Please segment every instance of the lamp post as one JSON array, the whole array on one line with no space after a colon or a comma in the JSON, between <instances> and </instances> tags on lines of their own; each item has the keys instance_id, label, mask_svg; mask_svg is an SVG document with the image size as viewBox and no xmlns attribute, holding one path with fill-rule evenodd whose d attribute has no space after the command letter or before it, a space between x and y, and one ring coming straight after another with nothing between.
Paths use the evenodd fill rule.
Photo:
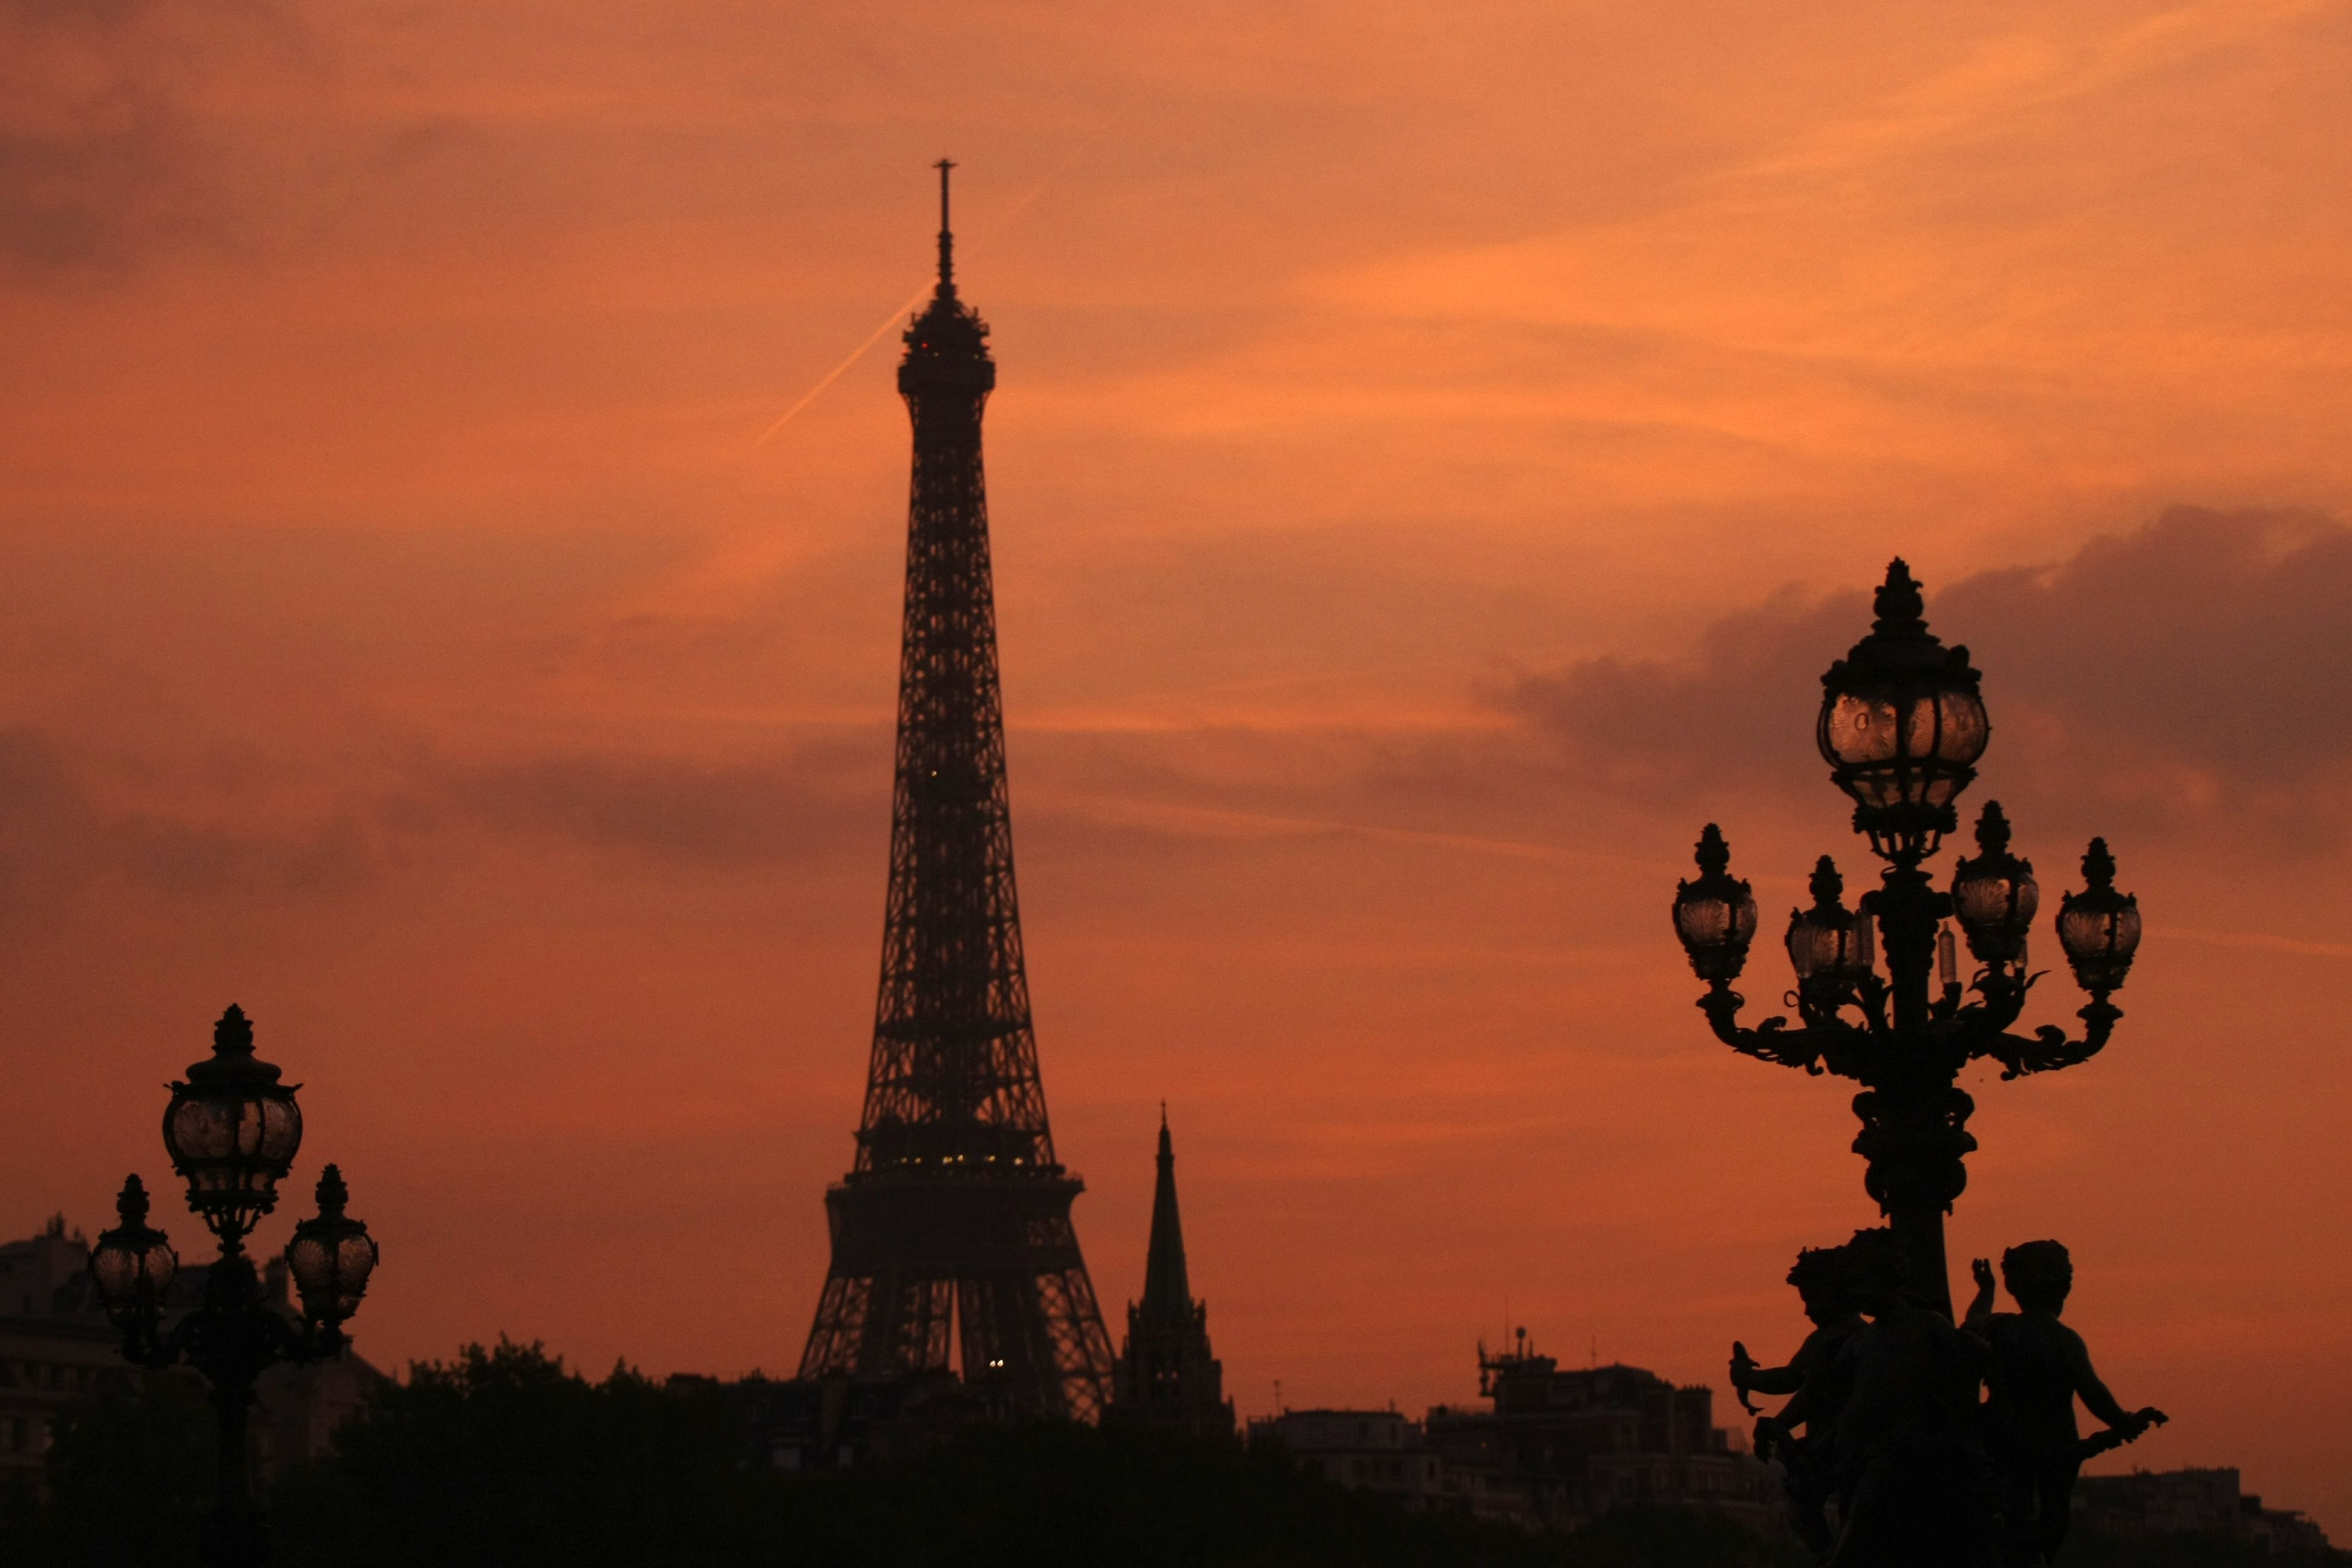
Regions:
<instances>
[{"instance_id":1,"label":"lamp post","mask_svg":"<svg viewBox=\"0 0 2352 1568\"><path fill-rule=\"evenodd\" d=\"M219 1445L215 1502L200 1543L205 1568L251 1568L268 1560L268 1535L252 1494L246 1435L256 1380L273 1364L307 1363L332 1357L347 1343L341 1325L356 1310L379 1253L364 1225L344 1215L348 1193L336 1165L327 1165L316 1187L319 1215L298 1224L284 1257L302 1300L303 1319L298 1325L268 1305L243 1242L260 1217L271 1212L301 1141L302 1126L294 1087L280 1083L280 1068L255 1058L251 1023L232 1005L215 1026L213 1056L190 1067L185 1081L173 1083L163 1121L163 1140L176 1173L187 1181L187 1204L218 1239L218 1258L208 1269L203 1302L165 1331L161 1324L164 1298L180 1264L164 1234L146 1224L150 1200L138 1175L129 1175L117 1202L120 1225L100 1234L90 1252L89 1271L130 1362L154 1369L184 1361L208 1379L218 1419Z\"/></svg>"},{"instance_id":2,"label":"lamp post","mask_svg":"<svg viewBox=\"0 0 2352 1568\"><path fill-rule=\"evenodd\" d=\"M1979 1058L2000 1062L2004 1079L2077 1065L2103 1048L2121 1015L2109 997L2123 984L2141 933L2136 899L2114 889L2114 858L2096 837L2082 860L2087 889L2064 895L2055 931L2079 984L2090 994L2079 1041L2054 1026L2011 1033L2037 976L2027 970L2026 938L2040 900L2030 863L2009 853L2010 826L1997 802L1988 802L1975 827L1979 855L1958 860L1948 892L1936 889L1922 865L1958 826L1955 801L1969 784L1990 733L1979 681L1964 647L1947 647L1926 627L1920 588L1898 558L1876 594L1872 630L1826 673L1816 737L1833 780L1854 802L1853 826L1885 864L1878 887L1846 911L1834 863L1822 856L1812 877L1813 908L1792 911L1786 943L1799 983L1790 999L1800 1022L1774 1016L1751 1028L1737 1021L1745 1000L1730 987L1743 969L1759 916L1748 883L1729 876L1729 850L1716 825L1706 825L1696 848L1699 877L1680 883L1673 909L1675 929L1707 993L1697 1002L1717 1037L1743 1055L1862 1083L1853 1107L1863 1127L1853 1147L1868 1162L1865 1186L1906 1246L1917 1288L1948 1314L1951 1312L1942 1219L1964 1187L1973 1100L1956 1084L1959 1070ZM1958 927L1979 967L1964 990L1948 920ZM1882 979L1872 953L1874 925L1887 973Z\"/></svg>"}]
</instances>

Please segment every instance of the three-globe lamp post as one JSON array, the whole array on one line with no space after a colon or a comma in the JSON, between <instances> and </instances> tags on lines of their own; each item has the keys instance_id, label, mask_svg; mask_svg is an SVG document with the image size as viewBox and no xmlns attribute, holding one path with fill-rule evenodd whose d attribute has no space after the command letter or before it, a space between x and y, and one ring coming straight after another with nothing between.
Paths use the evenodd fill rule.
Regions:
<instances>
[{"instance_id":1,"label":"three-globe lamp post","mask_svg":"<svg viewBox=\"0 0 2352 1568\"><path fill-rule=\"evenodd\" d=\"M1979 854L1957 861L1948 890L1937 890L1922 865L1958 826L1955 801L1969 784L1990 733L1979 680L1965 647L1946 647L1926 626L1921 590L1899 558L1877 592L1872 630L1825 674L1816 739L1834 781L1854 802L1853 826L1885 865L1879 885L1849 911L1833 860L1822 856L1811 879L1811 907L1792 910L1784 942L1798 984L1790 999L1800 1023L1776 1016L1750 1028L1737 1022L1745 1000L1734 990L1759 923L1750 885L1729 875L1729 851L1717 825L1707 824L1696 849L1699 876L1680 884L1673 907L1675 929L1706 994L1698 1002L1717 1037L1736 1050L1762 1060L1852 1079L1864 1086L1853 1105L1863 1128L1853 1147L1868 1161L1865 1185L1905 1245L1921 1298L1950 1313L1942 1219L1964 1187L1973 1100L1956 1082L1962 1068L1979 1058L2000 1062L2006 1079L2078 1065L2104 1047L2122 1013L2109 1000L2126 977L2142 928L2135 897L2115 889L2115 863L2103 839L2094 837L2083 860L2086 889L2063 895L2055 932L2077 982L2089 994L2079 1041L2056 1026L2011 1033L2037 976L2027 969L2027 936L2041 900L2031 863L2010 853L2010 826L1997 802L1987 802L1974 829ZM1979 966L1963 988L1950 920Z\"/></svg>"},{"instance_id":2,"label":"three-globe lamp post","mask_svg":"<svg viewBox=\"0 0 2352 1568\"><path fill-rule=\"evenodd\" d=\"M129 1176L118 1199L119 1226L101 1234L90 1251L89 1272L130 1361L152 1369L184 1362L208 1379L218 1420L219 1451L214 1507L203 1531L201 1558L206 1568L251 1568L268 1558L268 1536L251 1489L247 1434L257 1379L273 1364L304 1364L332 1357L347 1343L341 1326L357 1310L379 1253L364 1225L344 1214L348 1194L336 1165L327 1165L316 1187L319 1214L298 1224L283 1257L303 1306L299 1324L268 1303L243 1244L260 1218L275 1209L278 1183L289 1174L303 1134L296 1088L280 1082L280 1068L255 1057L252 1025L233 1005L215 1026L214 1053L171 1087L163 1135L175 1172L187 1182L187 1205L217 1237L218 1258L207 1270L203 1300L165 1331L162 1319L179 1261L164 1233L147 1225L150 1200L138 1175Z\"/></svg>"}]
</instances>

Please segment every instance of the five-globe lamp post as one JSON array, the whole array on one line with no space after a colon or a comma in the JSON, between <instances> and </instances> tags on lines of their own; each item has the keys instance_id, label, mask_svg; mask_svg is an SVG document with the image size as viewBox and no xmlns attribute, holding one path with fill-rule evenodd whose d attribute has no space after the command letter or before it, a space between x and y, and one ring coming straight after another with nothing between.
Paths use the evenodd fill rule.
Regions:
<instances>
[{"instance_id":1,"label":"five-globe lamp post","mask_svg":"<svg viewBox=\"0 0 2352 1568\"><path fill-rule=\"evenodd\" d=\"M240 1008L231 1005L215 1027L213 1054L171 1087L163 1135L175 1172L187 1182L187 1205L217 1237L218 1256L207 1271L202 1303L163 1329L166 1296L180 1264L164 1234L147 1224L150 1200L138 1175L129 1176L118 1199L119 1226L101 1234L90 1251L90 1276L133 1363L156 1369L184 1361L210 1382L220 1436L215 1502L201 1542L205 1568L247 1568L267 1561L268 1542L250 1484L246 1427L257 1377L274 1364L311 1363L333 1356L347 1343L341 1326L357 1310L379 1254L363 1224L345 1215L348 1192L335 1165L327 1165L316 1187L319 1214L298 1224L284 1256L304 1314L298 1324L268 1303L243 1243L259 1219L276 1207L278 1183L289 1174L303 1134L295 1086L280 1083L280 1068L255 1057L252 1026Z\"/></svg>"},{"instance_id":2,"label":"five-globe lamp post","mask_svg":"<svg viewBox=\"0 0 2352 1568\"><path fill-rule=\"evenodd\" d=\"M1978 1145L1965 1128L1974 1105L1956 1079L1970 1060L1992 1058L2009 1078L2077 1065L2103 1048L2121 1014L2109 999L2124 982L2141 933L2136 900L2114 888L2115 863L2103 839L2093 839L2082 863L2087 889L2063 895L2055 932L2078 983L2090 995L2079 1041L2054 1026L2012 1034L2036 975L2027 970L2027 936L2040 902L2031 864L2009 852L2010 826L1997 802L1987 802L1975 827L1979 854L1958 860L1948 891L1937 891L1922 865L1958 826L1955 801L1969 784L1990 733L1979 680L1964 647L1946 647L1927 627L1920 588L1898 559L1877 593L1871 632L1825 674L1816 739L1834 781L1854 802L1853 826L1885 864L1879 885L1849 911L1833 860L1822 856L1811 879L1812 907L1792 911L1784 943L1799 982L1790 999L1800 1023L1776 1016L1750 1028L1737 1022L1744 1000L1734 989L1759 924L1749 884L1729 875L1729 851L1717 826L1707 824L1696 849L1699 876L1681 883L1672 910L1676 932L1707 993L1698 1002L1716 1035L1734 1049L1766 1061L1846 1077L1864 1085L1853 1106L1863 1128L1853 1147L1868 1162L1865 1185L1906 1247L1921 1296L1950 1313L1942 1219L1965 1185L1964 1157ZM1963 989L1949 919L1980 966Z\"/></svg>"}]
</instances>

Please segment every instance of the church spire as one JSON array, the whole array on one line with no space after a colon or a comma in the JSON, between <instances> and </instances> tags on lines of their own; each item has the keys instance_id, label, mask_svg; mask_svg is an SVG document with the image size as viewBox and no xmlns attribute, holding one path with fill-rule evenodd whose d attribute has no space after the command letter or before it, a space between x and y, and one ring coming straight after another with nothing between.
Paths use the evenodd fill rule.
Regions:
<instances>
[{"instance_id":1,"label":"church spire","mask_svg":"<svg viewBox=\"0 0 2352 1568\"><path fill-rule=\"evenodd\" d=\"M1142 1299L1128 1308L1128 1338L1113 1371L1112 1415L1118 1419L1181 1429L1202 1436L1232 1435L1234 1426L1234 1408L1222 1393L1222 1368L1212 1351L1206 1331L1206 1305L1192 1299L1175 1184L1172 1142L1163 1101L1158 1143L1157 1177Z\"/></svg>"},{"instance_id":2,"label":"church spire","mask_svg":"<svg viewBox=\"0 0 2352 1568\"><path fill-rule=\"evenodd\" d=\"M1145 1319L1157 1322L1176 1322L1189 1320L1192 1309L1173 1167L1172 1143L1163 1101L1157 1154L1157 1175L1140 1312Z\"/></svg>"}]
</instances>

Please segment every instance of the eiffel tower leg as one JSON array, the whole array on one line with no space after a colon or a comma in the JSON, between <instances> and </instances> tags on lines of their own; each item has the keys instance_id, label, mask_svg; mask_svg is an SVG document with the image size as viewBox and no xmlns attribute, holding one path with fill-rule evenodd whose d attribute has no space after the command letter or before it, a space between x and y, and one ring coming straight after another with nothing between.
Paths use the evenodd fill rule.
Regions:
<instances>
[{"instance_id":1,"label":"eiffel tower leg","mask_svg":"<svg viewBox=\"0 0 2352 1568\"><path fill-rule=\"evenodd\" d=\"M870 1279L836 1275L828 1278L820 1300L814 1322L800 1364L799 1376L808 1378L849 1372L857 1365L857 1349L864 1340L874 1282Z\"/></svg>"},{"instance_id":2,"label":"eiffel tower leg","mask_svg":"<svg viewBox=\"0 0 2352 1568\"><path fill-rule=\"evenodd\" d=\"M1087 1273L1082 1266L1038 1277L1036 1284L1042 1310L1039 1315L1048 1338L1047 1352L1063 1392L1066 1412L1073 1419L1098 1421L1108 1400L1113 1357L1111 1346Z\"/></svg>"},{"instance_id":3,"label":"eiffel tower leg","mask_svg":"<svg viewBox=\"0 0 2352 1568\"><path fill-rule=\"evenodd\" d=\"M947 1370L950 1365L950 1323L955 1281L892 1268L878 1278L835 1274L827 1280L799 1373L807 1378L837 1373L882 1373Z\"/></svg>"},{"instance_id":4,"label":"eiffel tower leg","mask_svg":"<svg viewBox=\"0 0 2352 1568\"><path fill-rule=\"evenodd\" d=\"M864 1363L870 1367L907 1371L944 1371L948 1368L954 1280L945 1278L911 1278L898 1282L893 1295L895 1308L890 1323L877 1324Z\"/></svg>"}]
</instances>

